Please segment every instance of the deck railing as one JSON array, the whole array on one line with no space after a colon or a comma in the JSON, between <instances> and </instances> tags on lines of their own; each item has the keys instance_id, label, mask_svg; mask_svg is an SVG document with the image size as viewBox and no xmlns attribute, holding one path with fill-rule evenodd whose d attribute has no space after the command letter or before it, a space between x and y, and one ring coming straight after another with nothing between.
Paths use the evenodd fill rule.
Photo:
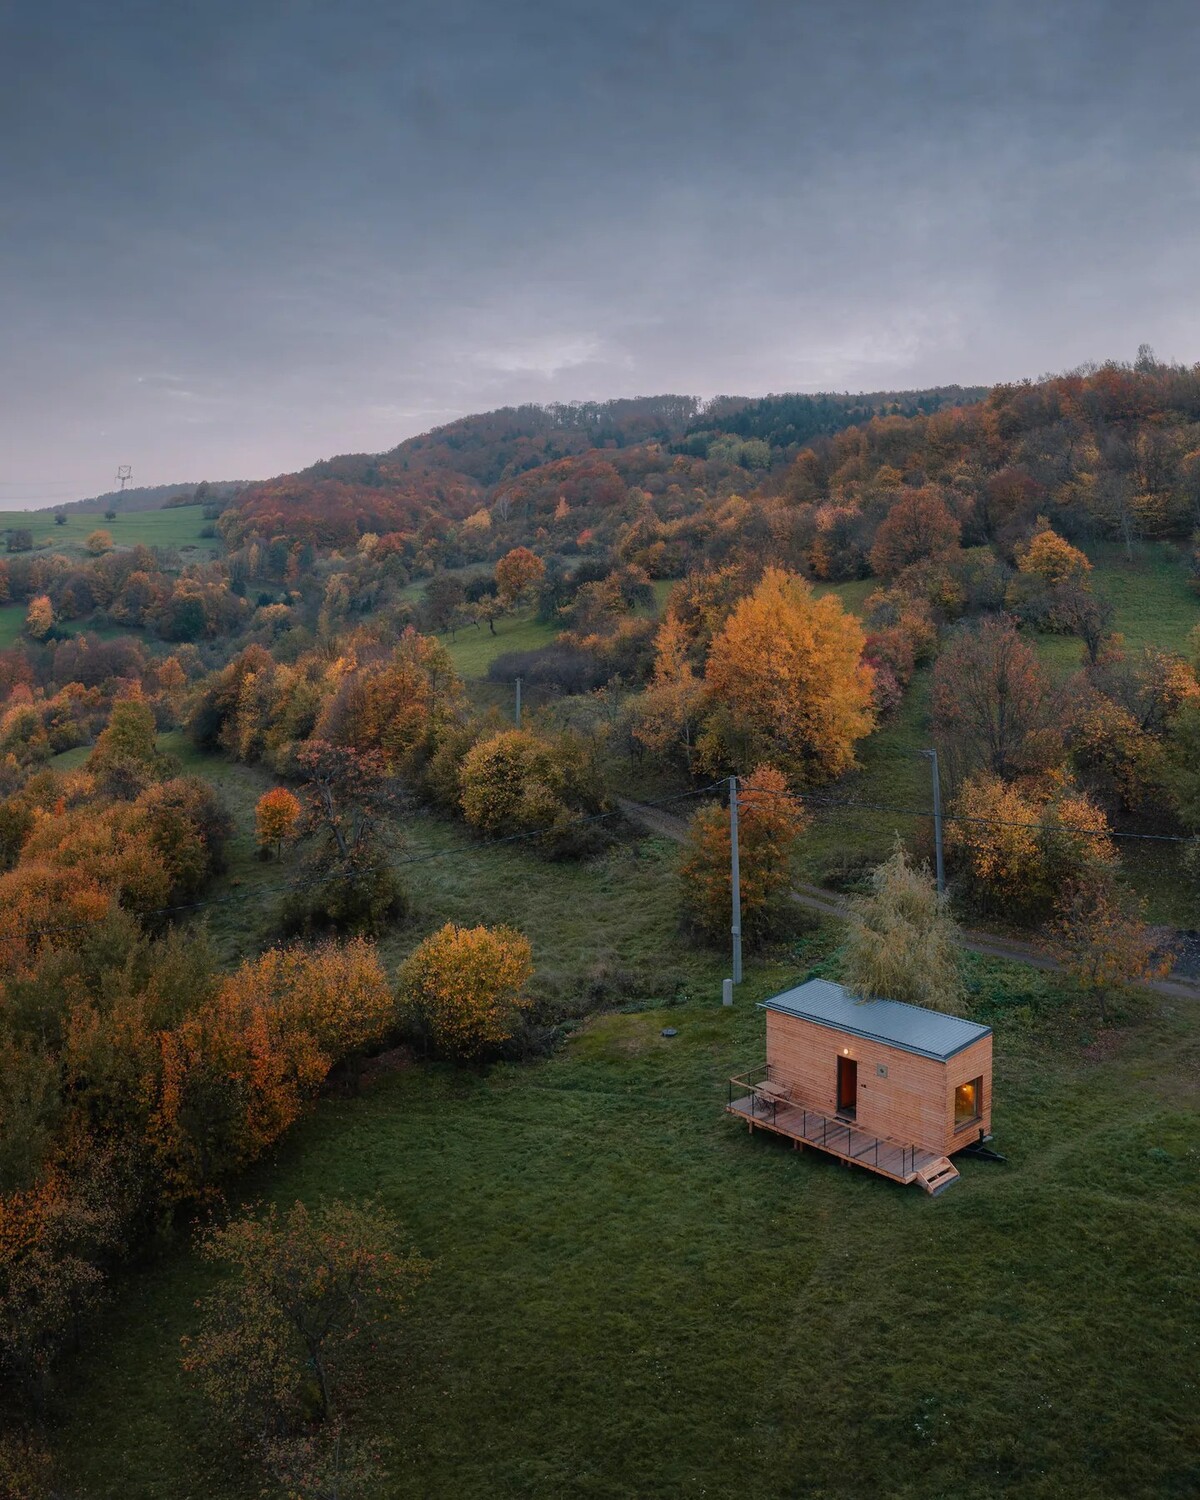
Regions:
<instances>
[{"instance_id":1,"label":"deck railing","mask_svg":"<svg viewBox=\"0 0 1200 1500\"><path fill-rule=\"evenodd\" d=\"M761 1085L771 1079L771 1065L763 1065L744 1074L730 1077L728 1089L728 1103L733 1106L736 1086L739 1097L749 1096L751 1118L757 1118L761 1107L763 1120L777 1130L779 1109L800 1116L800 1139L856 1162L870 1163L878 1170L905 1178L915 1171L915 1157L920 1147L875 1137L846 1119L833 1118L793 1101L759 1093ZM900 1169L897 1175L889 1166L879 1167L879 1153L881 1148L900 1152ZM846 1152L828 1144L831 1131L835 1136L843 1130L846 1134ZM864 1138L867 1144L858 1151L853 1150L855 1133Z\"/></svg>"}]
</instances>

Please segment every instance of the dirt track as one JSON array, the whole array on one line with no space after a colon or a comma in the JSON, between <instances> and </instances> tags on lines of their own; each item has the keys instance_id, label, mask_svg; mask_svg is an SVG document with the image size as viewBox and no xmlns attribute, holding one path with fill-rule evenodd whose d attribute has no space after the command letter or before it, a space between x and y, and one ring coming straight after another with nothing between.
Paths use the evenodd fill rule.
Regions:
<instances>
[{"instance_id":1,"label":"dirt track","mask_svg":"<svg viewBox=\"0 0 1200 1500\"><path fill-rule=\"evenodd\" d=\"M972 953L1019 962L1044 971L1061 972L1062 966L1052 956L1032 943L965 928L962 933L962 946ZM616 802L628 820L655 834L680 842L687 838L688 821L660 808L646 806L626 798L617 798ZM801 883L790 894L798 905L825 916L845 917L847 899L835 892ZM1181 978L1170 977L1160 980L1145 981L1138 986L1172 998L1195 1000L1200 999L1200 986Z\"/></svg>"}]
</instances>

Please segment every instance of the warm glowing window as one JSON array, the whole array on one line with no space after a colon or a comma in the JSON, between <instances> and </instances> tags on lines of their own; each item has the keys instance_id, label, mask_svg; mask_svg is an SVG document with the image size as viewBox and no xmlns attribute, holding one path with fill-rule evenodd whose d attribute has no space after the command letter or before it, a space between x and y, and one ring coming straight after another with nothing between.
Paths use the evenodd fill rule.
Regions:
<instances>
[{"instance_id":1,"label":"warm glowing window","mask_svg":"<svg viewBox=\"0 0 1200 1500\"><path fill-rule=\"evenodd\" d=\"M981 1113L982 1093L982 1077L960 1084L956 1089L954 1101L955 1107L954 1121L956 1129L968 1124L979 1118Z\"/></svg>"}]
</instances>

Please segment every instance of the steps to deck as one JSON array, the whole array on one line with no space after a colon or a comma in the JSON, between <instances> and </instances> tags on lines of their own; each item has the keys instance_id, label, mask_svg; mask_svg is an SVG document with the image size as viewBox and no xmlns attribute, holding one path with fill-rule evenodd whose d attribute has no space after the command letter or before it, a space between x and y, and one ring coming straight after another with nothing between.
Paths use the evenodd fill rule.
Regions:
<instances>
[{"instance_id":1,"label":"steps to deck","mask_svg":"<svg viewBox=\"0 0 1200 1500\"><path fill-rule=\"evenodd\" d=\"M960 1175L951 1161L945 1156L930 1164L918 1167L915 1174L915 1179L930 1196L937 1196L958 1181Z\"/></svg>"}]
</instances>

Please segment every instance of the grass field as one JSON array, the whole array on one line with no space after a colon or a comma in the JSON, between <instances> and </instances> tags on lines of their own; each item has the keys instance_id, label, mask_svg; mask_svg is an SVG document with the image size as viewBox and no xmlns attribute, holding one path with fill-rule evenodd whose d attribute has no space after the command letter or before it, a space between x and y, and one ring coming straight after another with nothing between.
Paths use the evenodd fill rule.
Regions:
<instances>
[{"instance_id":1,"label":"grass field","mask_svg":"<svg viewBox=\"0 0 1200 1500\"><path fill-rule=\"evenodd\" d=\"M27 607L21 604L7 604L0 607L0 649L6 649L16 644L20 637L23 628Z\"/></svg>"},{"instance_id":2,"label":"grass field","mask_svg":"<svg viewBox=\"0 0 1200 1500\"><path fill-rule=\"evenodd\" d=\"M460 675L469 680L485 677L492 660L505 652L532 650L551 643L559 633L557 625L539 622L530 610L516 615L502 617L496 621L496 634L492 635L485 625L458 630L454 641L447 634L441 637L449 652Z\"/></svg>"},{"instance_id":3,"label":"grass field","mask_svg":"<svg viewBox=\"0 0 1200 1500\"><path fill-rule=\"evenodd\" d=\"M356 1419L391 1471L369 1498L728 1496L927 1499L944 1496L1183 1498L1199 1487L1196 1324L1200 1171L1195 1124L1200 1019L1136 1001L1121 1031L1098 1039L1045 976L1000 965L972 966L973 1005L997 1030L995 1132L1009 1165L964 1164L962 1182L938 1201L747 1133L721 1114L727 1074L760 1059L763 1019L750 1002L801 976L834 939L818 932L783 962L753 962L733 1010L715 1003L723 963L681 944L672 916L667 852L651 842L577 870L548 865L508 847L411 867L418 914L389 959L441 917L519 921L564 997L581 992L602 948L643 974L644 1005L594 1017L551 1061L476 1073L417 1067L381 1075L361 1097L327 1100L233 1196L235 1201L378 1194L435 1269L404 1324L374 1330L369 1401ZM182 1379L178 1346L213 1275L182 1245L131 1275L61 1398L63 1489L77 1500L239 1499L258 1490ZM690 998L661 1007L671 975ZM424 825L410 831L413 846L444 835Z\"/></svg>"},{"instance_id":4,"label":"grass field","mask_svg":"<svg viewBox=\"0 0 1200 1500\"><path fill-rule=\"evenodd\" d=\"M212 556L222 548L219 539L201 537L200 532L206 523L200 505L167 509L121 513L109 522L99 513L67 512L67 522L60 526L55 523L53 512L0 511L0 536L12 527L31 530L35 548L48 542L53 549L82 554L87 537L98 528L109 531L117 547L129 547L139 543L149 546L169 547Z\"/></svg>"}]
</instances>

